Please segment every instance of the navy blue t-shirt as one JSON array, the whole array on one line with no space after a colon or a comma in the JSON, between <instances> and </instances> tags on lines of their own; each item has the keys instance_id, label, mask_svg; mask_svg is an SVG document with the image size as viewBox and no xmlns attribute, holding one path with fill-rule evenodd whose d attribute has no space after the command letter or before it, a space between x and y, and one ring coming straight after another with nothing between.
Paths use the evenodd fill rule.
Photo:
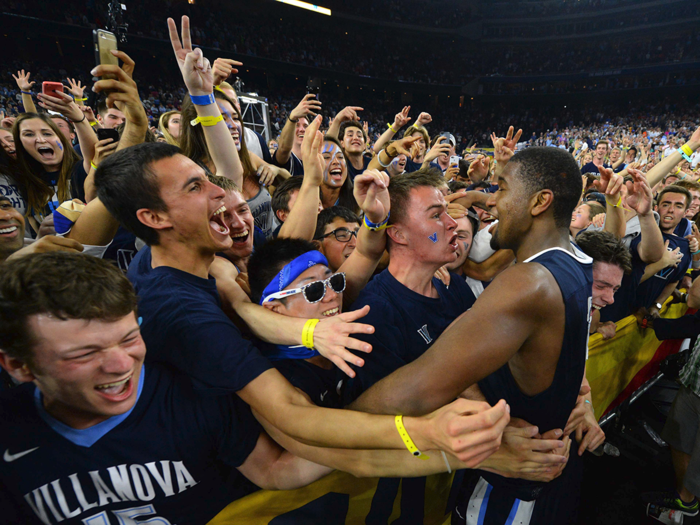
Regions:
<instances>
[{"instance_id":1,"label":"navy blue t-shirt","mask_svg":"<svg viewBox=\"0 0 700 525\"><path fill-rule=\"evenodd\" d=\"M304 170L302 161L292 152L290 153L290 157L286 164L281 164L277 159L278 149L272 157L272 164L281 168L285 169L293 176L304 176Z\"/></svg>"},{"instance_id":2,"label":"navy blue t-shirt","mask_svg":"<svg viewBox=\"0 0 700 525\"><path fill-rule=\"evenodd\" d=\"M496 184L492 184L487 188L476 188L476 184L472 184L466 188L466 191L476 191L474 190L482 191L486 193L496 193L500 187Z\"/></svg>"},{"instance_id":3,"label":"navy blue t-shirt","mask_svg":"<svg viewBox=\"0 0 700 525\"><path fill-rule=\"evenodd\" d=\"M356 310L370 304L370 313L360 321L375 327L375 334L355 334L355 338L369 342L373 348L372 353L360 355L366 361L363 367L354 367L356 378L345 378L341 396L344 404L348 404L378 381L404 365L420 357L455 319L470 308L476 300L473 293L463 277L452 273L449 288L436 278L432 280L440 298L426 297L411 290L395 279L387 269L368 283L350 310Z\"/></svg>"},{"instance_id":4,"label":"navy blue t-shirt","mask_svg":"<svg viewBox=\"0 0 700 525\"><path fill-rule=\"evenodd\" d=\"M354 181L355 177L365 171L369 165L372 157L362 156L363 161L363 165L361 170L357 170L351 163L349 159L346 158L346 161L348 177L350 177L351 181Z\"/></svg>"},{"instance_id":5,"label":"navy blue t-shirt","mask_svg":"<svg viewBox=\"0 0 700 525\"><path fill-rule=\"evenodd\" d=\"M138 251L136 247L136 236L120 225L110 245L109 245L102 258L115 261L120 269L125 273L128 269L130 264Z\"/></svg>"},{"instance_id":6,"label":"navy blue t-shirt","mask_svg":"<svg viewBox=\"0 0 700 525\"><path fill-rule=\"evenodd\" d=\"M84 430L72 429L54 419L44 410L39 392L34 385L28 384L0 393L0 448L5 451L5 460L0 465L0 522L11 524L93 523L98 524L133 523L132 519L182 525L206 523L231 502L244 496L244 477L234 469L243 464L255 447L261 431L248 406L235 395L211 397L198 395L186 378L156 366L143 367L138 399L131 411Z\"/></svg>"},{"instance_id":7,"label":"navy blue t-shirt","mask_svg":"<svg viewBox=\"0 0 700 525\"><path fill-rule=\"evenodd\" d=\"M600 175L598 168L593 162L589 162L582 167L581 170L582 175L584 175L590 173L597 175ZM604 163L603 167L607 168L611 168L610 164Z\"/></svg>"},{"instance_id":8,"label":"navy blue t-shirt","mask_svg":"<svg viewBox=\"0 0 700 525\"><path fill-rule=\"evenodd\" d=\"M408 159L406 163L406 167L405 169L406 173L411 173L417 171L421 169L422 163L417 163L410 159Z\"/></svg>"},{"instance_id":9,"label":"navy blue t-shirt","mask_svg":"<svg viewBox=\"0 0 700 525\"><path fill-rule=\"evenodd\" d=\"M639 285L637 289L637 295L634 307L635 310L642 307L652 307L663 290L669 283L679 281L690 267L691 261L691 257L688 240L673 234L662 233L664 241L669 241L668 250L674 250L679 246L683 257L677 267L670 267L663 269L647 280ZM632 248L633 259L639 256L637 246L633 241ZM638 241L639 237L634 241Z\"/></svg>"},{"instance_id":10,"label":"navy blue t-shirt","mask_svg":"<svg viewBox=\"0 0 700 525\"><path fill-rule=\"evenodd\" d=\"M148 350L145 362L166 364L189 376L196 387L216 394L237 392L272 366L250 342L244 339L238 329L222 310L214 278L204 279L170 267L151 268L151 247L146 247L139 252L132 262L127 275L139 296L138 313L142 317L141 332Z\"/></svg>"}]
</instances>

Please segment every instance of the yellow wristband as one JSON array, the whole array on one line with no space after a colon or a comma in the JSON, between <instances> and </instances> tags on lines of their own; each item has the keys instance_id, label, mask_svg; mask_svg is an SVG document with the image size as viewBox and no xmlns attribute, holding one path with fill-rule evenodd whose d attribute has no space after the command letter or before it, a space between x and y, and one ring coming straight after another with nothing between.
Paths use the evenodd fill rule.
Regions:
<instances>
[{"instance_id":1,"label":"yellow wristband","mask_svg":"<svg viewBox=\"0 0 700 525\"><path fill-rule=\"evenodd\" d=\"M403 415L395 415L395 424L400 436L408 450L413 456L423 460L429 459L430 457L420 452L408 434L403 424Z\"/></svg>"},{"instance_id":2,"label":"yellow wristband","mask_svg":"<svg viewBox=\"0 0 700 525\"><path fill-rule=\"evenodd\" d=\"M388 128L394 133L397 133L397 130L394 130L393 125L394 124L387 123Z\"/></svg>"},{"instance_id":3,"label":"yellow wristband","mask_svg":"<svg viewBox=\"0 0 700 525\"><path fill-rule=\"evenodd\" d=\"M99 123L96 121L92 121L91 120L90 125L93 127L97 125Z\"/></svg>"},{"instance_id":4,"label":"yellow wristband","mask_svg":"<svg viewBox=\"0 0 700 525\"><path fill-rule=\"evenodd\" d=\"M687 155L690 156L692 156L694 152L693 151L687 144L683 144L680 149Z\"/></svg>"},{"instance_id":5,"label":"yellow wristband","mask_svg":"<svg viewBox=\"0 0 700 525\"><path fill-rule=\"evenodd\" d=\"M314 345L313 336L315 328L319 321L319 319L308 319L303 327L302 336L302 345L309 349L313 349Z\"/></svg>"},{"instance_id":6,"label":"yellow wristband","mask_svg":"<svg viewBox=\"0 0 700 525\"><path fill-rule=\"evenodd\" d=\"M200 122L202 126L207 127L215 126L218 123L223 121L224 119L222 115L215 116L217 117L211 116L199 116L191 121L190 124L191 126L195 126Z\"/></svg>"},{"instance_id":7,"label":"yellow wristband","mask_svg":"<svg viewBox=\"0 0 700 525\"><path fill-rule=\"evenodd\" d=\"M90 163L91 167L95 170L99 169L98 168L94 163L94 162L91 161Z\"/></svg>"}]
</instances>

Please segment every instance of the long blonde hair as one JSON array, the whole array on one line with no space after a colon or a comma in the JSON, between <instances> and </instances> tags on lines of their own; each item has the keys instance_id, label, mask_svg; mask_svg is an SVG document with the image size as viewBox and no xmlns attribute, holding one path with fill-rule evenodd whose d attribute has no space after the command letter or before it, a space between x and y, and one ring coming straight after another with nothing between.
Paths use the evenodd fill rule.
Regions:
<instances>
[{"instance_id":1,"label":"long blonde hair","mask_svg":"<svg viewBox=\"0 0 700 525\"><path fill-rule=\"evenodd\" d=\"M159 130L163 135L167 143L172 145L179 146L179 140L172 136L169 130L169 124L172 117L176 115L181 115L181 111L174 110L161 114L159 121ZM182 134L182 127L181 132Z\"/></svg>"}]
</instances>

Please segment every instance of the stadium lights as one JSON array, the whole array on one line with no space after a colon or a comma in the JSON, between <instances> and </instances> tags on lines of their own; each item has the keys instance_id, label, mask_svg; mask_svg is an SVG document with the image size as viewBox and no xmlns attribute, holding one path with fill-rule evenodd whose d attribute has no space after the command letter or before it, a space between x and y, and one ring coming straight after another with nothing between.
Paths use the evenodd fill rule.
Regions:
<instances>
[{"instance_id":1,"label":"stadium lights","mask_svg":"<svg viewBox=\"0 0 700 525\"><path fill-rule=\"evenodd\" d=\"M322 7L299 0L276 0L280 2L287 4L305 9L329 16L331 16L331 10L327 8Z\"/></svg>"}]
</instances>

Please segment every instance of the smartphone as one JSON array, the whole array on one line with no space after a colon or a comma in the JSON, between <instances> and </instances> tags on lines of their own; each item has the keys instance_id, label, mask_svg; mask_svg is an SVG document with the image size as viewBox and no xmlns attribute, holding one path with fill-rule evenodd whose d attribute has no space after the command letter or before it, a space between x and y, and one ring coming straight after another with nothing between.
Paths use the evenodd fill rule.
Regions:
<instances>
[{"instance_id":1,"label":"smartphone","mask_svg":"<svg viewBox=\"0 0 700 525\"><path fill-rule=\"evenodd\" d=\"M320 86L307 86L307 94L314 94L316 99L316 100L320 100Z\"/></svg>"},{"instance_id":2,"label":"smartphone","mask_svg":"<svg viewBox=\"0 0 700 525\"><path fill-rule=\"evenodd\" d=\"M57 93L64 91L64 85L59 82L52 82L46 81L42 83L42 93L45 95L60 98L60 97Z\"/></svg>"},{"instance_id":3,"label":"smartphone","mask_svg":"<svg viewBox=\"0 0 700 525\"><path fill-rule=\"evenodd\" d=\"M102 30L93 30L93 36L96 65L118 65L118 58L111 53L112 50L117 50L117 39L113 32ZM115 79L116 75L103 75L101 79Z\"/></svg>"},{"instance_id":4,"label":"smartphone","mask_svg":"<svg viewBox=\"0 0 700 525\"><path fill-rule=\"evenodd\" d=\"M119 142L120 138L119 133L116 129L111 129L99 128L96 130L97 134L98 142L107 139L112 139L113 142Z\"/></svg>"},{"instance_id":5,"label":"smartphone","mask_svg":"<svg viewBox=\"0 0 700 525\"><path fill-rule=\"evenodd\" d=\"M452 166L458 166L459 162L460 159L461 161L461 157L456 155L450 157L449 165Z\"/></svg>"}]
</instances>

